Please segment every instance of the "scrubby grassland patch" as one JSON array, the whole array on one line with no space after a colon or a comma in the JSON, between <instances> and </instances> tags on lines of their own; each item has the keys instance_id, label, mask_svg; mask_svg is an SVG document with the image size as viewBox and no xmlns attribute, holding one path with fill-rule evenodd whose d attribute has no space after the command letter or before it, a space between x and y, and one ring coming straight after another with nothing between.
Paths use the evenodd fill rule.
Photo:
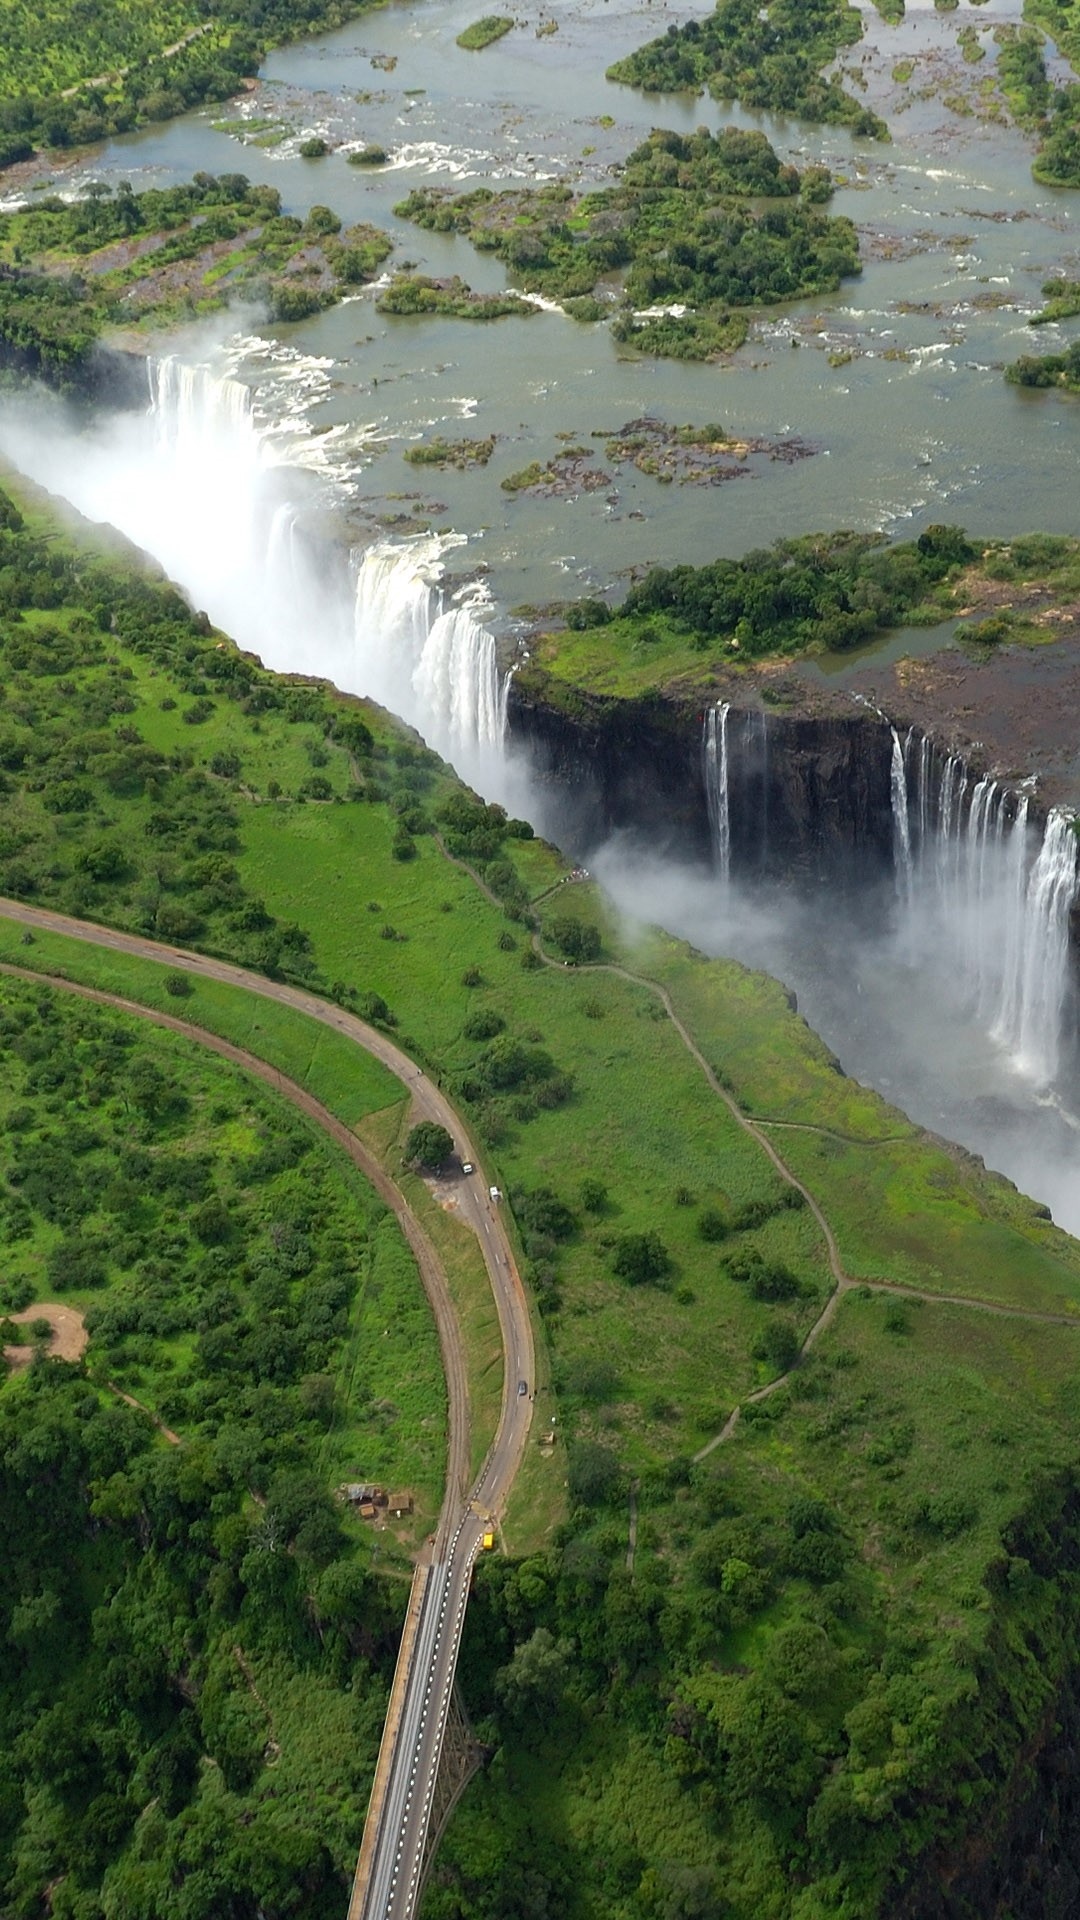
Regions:
<instances>
[{"instance_id":1,"label":"scrubby grassland patch","mask_svg":"<svg viewBox=\"0 0 1080 1920\"><path fill-rule=\"evenodd\" d=\"M263 303L277 320L296 320L334 303L347 288L371 279L391 250L391 241L377 229L362 224L343 231L341 219L326 207L314 206L304 220L283 213L277 189L251 185L242 174L200 175L189 185L134 193L125 182L115 190L96 184L72 204L52 195L0 217L0 346L14 362L63 386L78 383L94 346L109 329L161 325L223 308L238 295Z\"/></svg>"},{"instance_id":2,"label":"scrubby grassland patch","mask_svg":"<svg viewBox=\"0 0 1080 1920\"><path fill-rule=\"evenodd\" d=\"M39 7L22 0L6 0L0 64L0 166L28 157L35 145L61 148L97 141L148 122L160 122L202 103L229 98L257 71L265 51L272 45L337 26L363 9L352 0L217 0L211 8L181 0L109 0L109 6L85 5L79 0L47 0Z\"/></svg>"},{"instance_id":3,"label":"scrubby grassland patch","mask_svg":"<svg viewBox=\"0 0 1080 1920\"><path fill-rule=\"evenodd\" d=\"M736 435L718 423L674 426L646 414L611 433L594 430L591 438L603 440L606 458L616 466L628 464L663 483L714 485L751 472L745 463L749 456L759 454L788 463L811 454L815 449L798 439L775 441Z\"/></svg>"},{"instance_id":4,"label":"scrubby grassland patch","mask_svg":"<svg viewBox=\"0 0 1080 1920\"><path fill-rule=\"evenodd\" d=\"M508 34L513 29L514 23L511 18L500 16L485 16L466 28L457 37L456 44L466 50L481 50Z\"/></svg>"},{"instance_id":5,"label":"scrubby grassland patch","mask_svg":"<svg viewBox=\"0 0 1080 1920\"><path fill-rule=\"evenodd\" d=\"M824 167L783 167L763 134L725 128L717 137L703 129L690 136L655 130L627 159L617 186L579 195L558 181L539 189L498 192L484 187L458 197L441 188L417 188L394 211L431 231L462 231L480 250L496 252L524 289L568 302L570 316L594 322L606 311L589 297L601 281L622 272L623 304L615 312L614 337L653 352L695 358L738 347L747 333L743 309L838 287L842 278L859 272L858 239L850 222L818 211L833 191L831 177ZM675 306L688 311L647 318L653 306Z\"/></svg>"},{"instance_id":6,"label":"scrubby grassland patch","mask_svg":"<svg viewBox=\"0 0 1080 1920\"><path fill-rule=\"evenodd\" d=\"M708 92L721 101L737 100L746 108L793 114L804 120L848 126L857 134L880 139L888 137L884 122L844 91L837 80L823 78L823 71L844 47L857 44L863 31L858 11L841 0L773 0L764 8L749 0L719 0L713 15L678 26L673 23L662 38L654 40L609 68L607 78L652 92Z\"/></svg>"},{"instance_id":7,"label":"scrubby grassland patch","mask_svg":"<svg viewBox=\"0 0 1080 1920\"><path fill-rule=\"evenodd\" d=\"M531 1892L574 1920L695 1911L741 1919L819 1909L870 1917L893 1911L901 1886L921 1885L920 1855L934 1842L963 1844L976 1803L985 1846L997 1842L1018 1725L1036 1729L1076 1655L1077 1632L1070 1580L1047 1541L1076 1538L1076 1474L1064 1465L1078 1414L1074 1347L1057 1332L930 1305L897 1312L881 1299L852 1296L788 1389L763 1405L730 1447L694 1468L681 1461L639 1479L634 1574L626 1571L626 1481L600 1476L595 1458L570 1459L579 1500L572 1542L562 1554L480 1569L465 1641L464 1685L484 1736L502 1741L502 1766L472 1788L443 1848L425 1913L495 1920L528 1858Z\"/></svg>"},{"instance_id":8,"label":"scrubby grassland patch","mask_svg":"<svg viewBox=\"0 0 1080 1920\"><path fill-rule=\"evenodd\" d=\"M0 1314L46 1295L82 1308L91 1337L84 1369L48 1359L0 1380L0 1512L6 1545L0 1577L0 1621L8 1650L0 1692L5 1815L0 1835L0 1901L7 1912L32 1909L45 1882L64 1889L58 1912L166 1913L200 1857L200 1901L237 1901L316 1918L344 1902L371 1777L405 1589L370 1575L371 1540L331 1497L339 1480L368 1477L412 1485L422 1532L437 1510L445 1461L445 1398L434 1327L400 1233L353 1168L275 1097L192 1043L44 986L0 979L0 1234L4 1273ZM165 1446L145 1419L102 1390L109 1379L179 1430L181 1446Z\"/></svg>"}]
</instances>

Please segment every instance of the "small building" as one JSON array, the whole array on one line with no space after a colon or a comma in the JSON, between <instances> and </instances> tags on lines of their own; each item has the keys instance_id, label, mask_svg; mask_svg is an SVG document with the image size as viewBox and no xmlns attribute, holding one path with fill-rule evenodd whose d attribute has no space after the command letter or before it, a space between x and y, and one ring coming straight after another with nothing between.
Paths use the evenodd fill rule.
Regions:
<instances>
[{"instance_id":1,"label":"small building","mask_svg":"<svg viewBox=\"0 0 1080 1920\"><path fill-rule=\"evenodd\" d=\"M413 1498L411 1492L406 1491L392 1492L386 1498L387 1509L396 1517L411 1514L413 1509Z\"/></svg>"},{"instance_id":2,"label":"small building","mask_svg":"<svg viewBox=\"0 0 1080 1920\"><path fill-rule=\"evenodd\" d=\"M372 1502L364 1501L359 1504L359 1513L361 1518L365 1520L374 1520L377 1516L378 1510Z\"/></svg>"},{"instance_id":3,"label":"small building","mask_svg":"<svg viewBox=\"0 0 1080 1920\"><path fill-rule=\"evenodd\" d=\"M351 1505L362 1507L369 1504L373 1509L387 1504L387 1495L384 1489L373 1484L363 1483L343 1483L337 1490L339 1498Z\"/></svg>"}]
</instances>

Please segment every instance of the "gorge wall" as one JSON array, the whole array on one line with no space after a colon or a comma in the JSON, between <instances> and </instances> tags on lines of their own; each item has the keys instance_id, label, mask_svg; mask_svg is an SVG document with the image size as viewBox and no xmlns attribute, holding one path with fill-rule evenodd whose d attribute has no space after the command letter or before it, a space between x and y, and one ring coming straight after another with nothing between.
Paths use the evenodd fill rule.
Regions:
<instances>
[{"instance_id":1,"label":"gorge wall","mask_svg":"<svg viewBox=\"0 0 1080 1920\"><path fill-rule=\"evenodd\" d=\"M854 707L848 715L732 709L726 744L732 873L754 877L832 879L855 885L892 867L891 736L877 715ZM554 837L583 855L617 831L640 837L661 854L706 861L714 841L703 747L707 708L661 697L612 701L575 692L566 699L548 700L527 675L517 674L511 682L507 709L510 740L522 744L543 791Z\"/></svg>"}]
</instances>

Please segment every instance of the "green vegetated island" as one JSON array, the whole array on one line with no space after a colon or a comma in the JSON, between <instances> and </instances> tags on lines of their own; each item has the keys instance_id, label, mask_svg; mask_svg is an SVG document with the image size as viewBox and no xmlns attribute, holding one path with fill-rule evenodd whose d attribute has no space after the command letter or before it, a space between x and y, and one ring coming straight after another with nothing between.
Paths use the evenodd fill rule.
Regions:
<instances>
[{"instance_id":1,"label":"green vegetated island","mask_svg":"<svg viewBox=\"0 0 1080 1920\"><path fill-rule=\"evenodd\" d=\"M784 697L769 685L782 661L806 654L845 651L898 626L941 624L953 614L987 605L986 615L971 619L962 632L965 644L980 649L1007 640L1041 645L1057 631L1046 603L1070 607L1080 586L1080 541L1063 536L1036 535L976 543L956 526L931 526L913 542L889 543L883 536L847 533L797 536L732 560L647 570L616 607L590 595L566 606L560 627L545 621L530 639L530 658L515 674L520 691L546 705L572 712L584 702L662 695L701 701L719 668L735 685L741 673L760 683L768 698Z\"/></svg>"},{"instance_id":2,"label":"green vegetated island","mask_svg":"<svg viewBox=\"0 0 1080 1920\"><path fill-rule=\"evenodd\" d=\"M357 0L163 0L110 0L107 6L86 5L84 0L6 0L0 62L0 168L30 157L36 147L64 148L89 144L152 122L163 122L192 107L230 97L252 79L269 47L343 24L363 9Z\"/></svg>"},{"instance_id":3,"label":"green vegetated island","mask_svg":"<svg viewBox=\"0 0 1080 1920\"><path fill-rule=\"evenodd\" d=\"M708 92L718 101L737 101L745 108L796 115L807 122L844 126L858 136L887 140L887 125L843 86L841 77L826 73L843 50L859 42L864 29L859 11L842 0L773 0L761 7L752 0L718 0L713 15L668 27L667 32L609 67L607 78L651 93ZM1080 84L1053 87L1047 70L1042 33L1048 34L1075 70L1080 70L1080 32L1069 0L1024 0L1025 26L1007 23L996 28L997 76L1003 98L1018 125L1037 136L1034 178L1053 186L1080 186ZM879 0L879 12L892 21L904 17L903 0ZM964 59L979 59L982 51L968 29L960 29ZM856 68L848 76L855 85L866 85Z\"/></svg>"},{"instance_id":4,"label":"green vegetated island","mask_svg":"<svg viewBox=\"0 0 1080 1920\"><path fill-rule=\"evenodd\" d=\"M63 387L80 387L102 338L191 319L223 308L238 297L261 301L277 321L300 320L337 301L344 291L373 277L392 245L378 229L362 224L347 229L329 207L313 206L303 220L283 213L277 189L251 185L243 174L200 174L188 185L135 193L124 182L114 191L95 183L73 203L48 194L0 218L0 356Z\"/></svg>"},{"instance_id":5,"label":"green vegetated island","mask_svg":"<svg viewBox=\"0 0 1080 1920\"><path fill-rule=\"evenodd\" d=\"M13 481L0 509L1 886L6 895L228 957L332 997L392 1031L464 1111L504 1192L541 1323L536 1432L506 1520L510 1556L479 1568L462 1659L466 1699L492 1759L454 1818L424 1901L429 1920L490 1920L541 1912L592 1920L894 1914L963 1869L973 1818L988 1852L1023 1815L1016 1756L1040 1783L1036 1818L1051 1840L1069 1812L1051 1729L1071 1712L1078 1639L1068 1569L1080 1518L1076 1466L1080 1248L1017 1192L844 1077L774 983L654 934L629 951L597 895L499 808L481 805L404 728L319 684L274 677L223 640L119 540L61 528L43 497ZM0 1384L0 1507L10 1544L0 1586L8 1658L0 1698L0 1902L30 1920L44 1891L67 1920L181 1920L192 1908L327 1920L340 1912L375 1749L408 1545L347 1516L328 1496L351 1471L412 1484L421 1514L435 1501L445 1406L415 1275L358 1176L271 1095L178 1038L0 974L0 1043L5 1047L1 1311L32 1316L11 1331L39 1353ZM406 1102L344 1039L240 990L0 920L0 959L167 1009L280 1065L382 1154L439 1245L456 1291L482 1453L502 1380L498 1328L476 1247L404 1166ZM84 1313L90 1342L81 1363L48 1358L41 1308L59 1300ZM844 1296L806 1349L841 1272ZM837 1239L832 1262L809 1193Z\"/></svg>"},{"instance_id":6,"label":"green vegetated island","mask_svg":"<svg viewBox=\"0 0 1080 1920\"><path fill-rule=\"evenodd\" d=\"M534 191L477 189L460 196L440 188L416 188L395 211L429 230L464 232L476 248L496 253L525 291L558 299L573 318L595 322L614 309L595 295L617 276L620 300L612 328L616 338L651 353L701 359L740 346L749 330L746 309L832 289L859 270L857 235L850 221L821 212L832 191L832 178L825 168L783 166L764 135L727 128L715 137L704 129L688 137L657 129L628 157L616 186L580 195L561 182ZM383 298L384 307L396 288L415 284L402 276Z\"/></svg>"},{"instance_id":7,"label":"green vegetated island","mask_svg":"<svg viewBox=\"0 0 1080 1920\"><path fill-rule=\"evenodd\" d=\"M795 114L808 122L847 126L857 134L880 140L889 137L885 123L823 72L845 48L858 44L863 32L860 12L844 0L771 0L763 7L751 0L719 0L713 14L668 28L666 33L608 68L608 78L652 93L705 92L722 101L736 101L747 108Z\"/></svg>"}]
</instances>

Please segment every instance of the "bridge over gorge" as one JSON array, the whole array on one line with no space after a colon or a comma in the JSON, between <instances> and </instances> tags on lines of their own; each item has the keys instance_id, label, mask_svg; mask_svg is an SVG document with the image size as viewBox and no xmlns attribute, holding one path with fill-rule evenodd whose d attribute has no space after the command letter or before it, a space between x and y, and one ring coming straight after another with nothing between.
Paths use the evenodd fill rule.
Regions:
<instances>
[{"instance_id":1,"label":"bridge over gorge","mask_svg":"<svg viewBox=\"0 0 1080 1920\"><path fill-rule=\"evenodd\" d=\"M450 1430L446 1492L435 1539L416 1569L348 1913L349 1920L405 1920L416 1911L427 1864L454 1804L477 1761L453 1687L472 1570L488 1521L502 1512L526 1446L532 1416L535 1355L528 1305L509 1239L463 1122L449 1100L387 1036L337 1005L305 990L214 958L1 898L0 916L233 986L293 1008L342 1034L383 1063L402 1083L411 1098L410 1120L433 1120L450 1131L462 1162L474 1169L458 1183L458 1217L476 1233L497 1305L504 1358L502 1406L496 1436L471 1492L465 1492L470 1448L467 1389L459 1330L440 1262L402 1192L353 1133L297 1085L260 1059L188 1021L56 977L56 987L108 1001L202 1042L266 1079L320 1124L357 1162L398 1219L414 1252L436 1318L448 1388ZM530 1391L519 1395L518 1381L528 1381Z\"/></svg>"}]
</instances>

